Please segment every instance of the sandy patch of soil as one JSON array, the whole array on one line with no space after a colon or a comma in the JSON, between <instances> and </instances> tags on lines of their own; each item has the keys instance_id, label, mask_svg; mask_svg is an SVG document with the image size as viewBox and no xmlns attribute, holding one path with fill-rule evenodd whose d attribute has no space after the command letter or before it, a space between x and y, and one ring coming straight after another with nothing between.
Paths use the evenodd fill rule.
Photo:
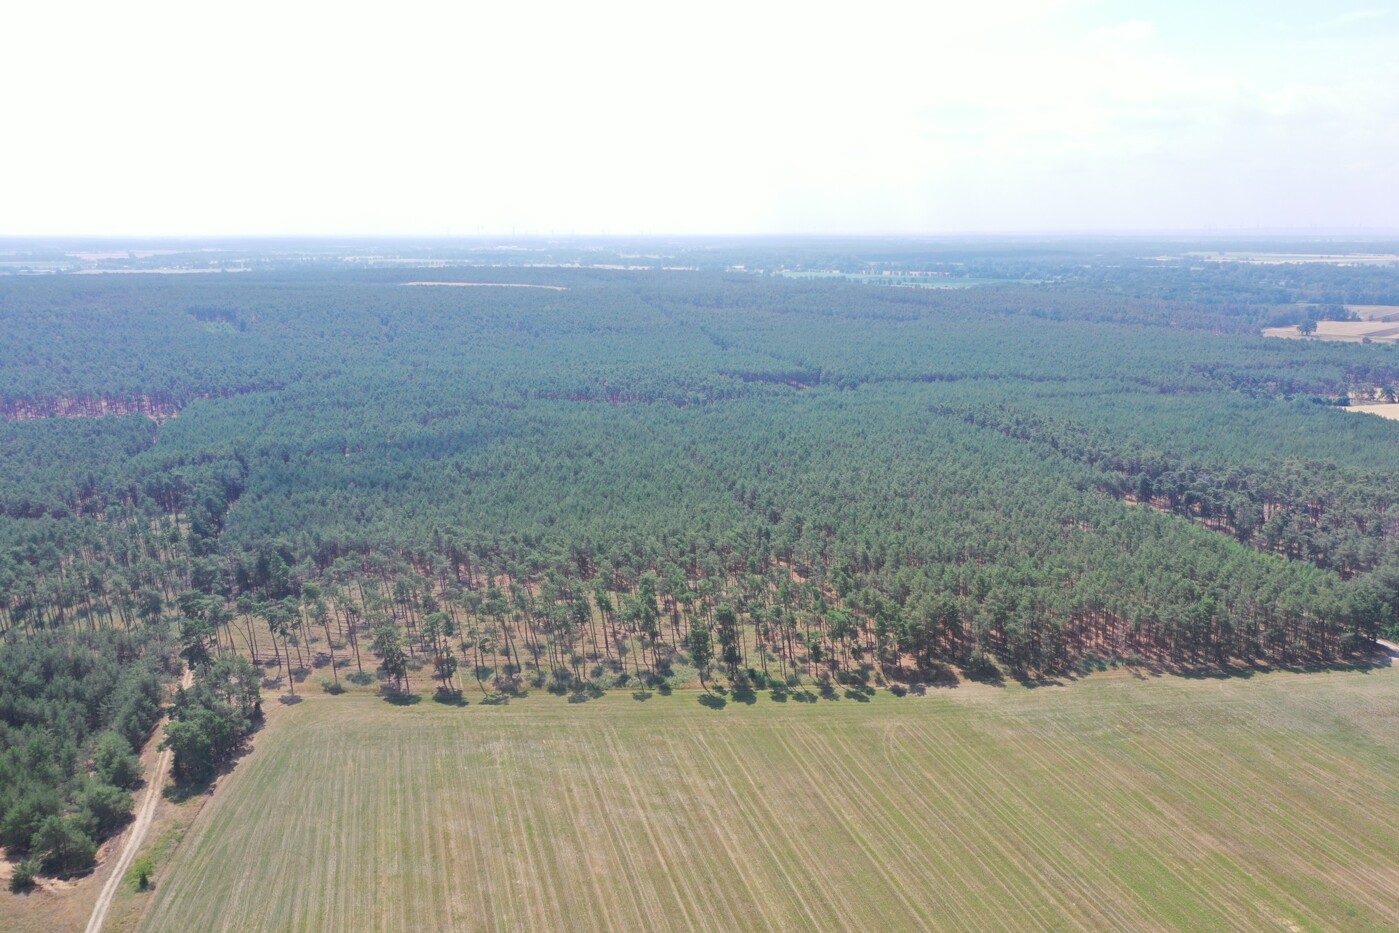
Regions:
<instances>
[{"instance_id":1,"label":"sandy patch of soil","mask_svg":"<svg viewBox=\"0 0 1399 933\"><path fill-rule=\"evenodd\" d=\"M1340 409L1344 411L1366 413L1392 420L1399 420L1399 404L1387 403L1389 404L1353 405Z\"/></svg>"}]
</instances>

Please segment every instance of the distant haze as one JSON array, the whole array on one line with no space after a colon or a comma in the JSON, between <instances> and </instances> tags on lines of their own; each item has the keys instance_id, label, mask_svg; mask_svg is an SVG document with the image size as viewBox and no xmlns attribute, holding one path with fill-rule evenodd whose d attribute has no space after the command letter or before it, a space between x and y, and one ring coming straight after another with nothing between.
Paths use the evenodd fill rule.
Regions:
<instances>
[{"instance_id":1,"label":"distant haze","mask_svg":"<svg viewBox=\"0 0 1399 933\"><path fill-rule=\"evenodd\" d=\"M83 2L10 4L0 36L0 235L842 233L1161 230L1392 231L1399 228L1399 14L1394 3L1176 2L779 3L533 2Z\"/></svg>"}]
</instances>

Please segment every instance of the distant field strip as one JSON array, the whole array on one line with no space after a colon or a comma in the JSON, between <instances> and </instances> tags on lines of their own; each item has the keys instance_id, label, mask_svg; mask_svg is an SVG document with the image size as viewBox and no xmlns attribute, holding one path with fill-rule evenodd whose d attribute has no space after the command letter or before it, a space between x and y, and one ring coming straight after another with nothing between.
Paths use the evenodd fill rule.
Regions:
<instances>
[{"instance_id":1,"label":"distant field strip","mask_svg":"<svg viewBox=\"0 0 1399 933\"><path fill-rule=\"evenodd\" d=\"M1373 320L1355 322L1329 321L1319 321L1315 323L1315 332L1310 335L1303 334L1297 325L1263 328L1264 337L1274 337L1288 339L1306 339L1342 342L1362 342L1367 339L1382 342L1394 342L1399 339L1399 327L1392 322Z\"/></svg>"},{"instance_id":2,"label":"distant field strip","mask_svg":"<svg viewBox=\"0 0 1399 933\"><path fill-rule=\"evenodd\" d=\"M415 281L400 284L407 286L436 286L459 287L494 287L543 289L557 291L567 291L566 287L562 286L518 283L465 282L443 281Z\"/></svg>"},{"instance_id":3,"label":"distant field strip","mask_svg":"<svg viewBox=\"0 0 1399 933\"><path fill-rule=\"evenodd\" d=\"M1137 680L1105 674L1064 689L962 687L921 698L758 703L710 711L685 692L638 702L623 694L576 706L542 694L502 707L393 706L369 697L313 697L282 713L212 800L164 873L145 923L146 930L480 930L1273 929L1395 929L1399 914L1399 669L1364 674L1263 675L1247 680Z\"/></svg>"}]
</instances>

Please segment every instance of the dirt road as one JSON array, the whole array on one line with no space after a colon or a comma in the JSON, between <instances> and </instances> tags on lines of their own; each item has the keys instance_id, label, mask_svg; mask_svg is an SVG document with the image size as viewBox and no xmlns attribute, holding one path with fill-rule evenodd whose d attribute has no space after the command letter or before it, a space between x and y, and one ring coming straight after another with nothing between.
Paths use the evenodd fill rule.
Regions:
<instances>
[{"instance_id":1,"label":"dirt road","mask_svg":"<svg viewBox=\"0 0 1399 933\"><path fill-rule=\"evenodd\" d=\"M171 765L172 753L169 749L160 752L153 772L148 778L146 787L132 824L126 831L120 843L120 849L109 876L100 893L86 928L86 933L100 933L117 891L136 854L143 842L150 826ZM187 668L182 679L182 685L186 688L192 687L192 670Z\"/></svg>"}]
</instances>

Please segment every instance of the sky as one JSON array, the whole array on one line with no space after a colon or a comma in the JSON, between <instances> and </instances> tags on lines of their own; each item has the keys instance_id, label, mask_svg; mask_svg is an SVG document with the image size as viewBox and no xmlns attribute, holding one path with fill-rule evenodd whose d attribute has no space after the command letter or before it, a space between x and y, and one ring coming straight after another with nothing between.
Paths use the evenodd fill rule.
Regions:
<instances>
[{"instance_id":1,"label":"sky","mask_svg":"<svg viewBox=\"0 0 1399 933\"><path fill-rule=\"evenodd\" d=\"M241 235L945 234L1011 232L1393 232L1399 229L1399 2L980 0L976 2L703 2L386 2L59 0L8 5L0 43L0 235L220 236Z\"/></svg>"}]
</instances>

